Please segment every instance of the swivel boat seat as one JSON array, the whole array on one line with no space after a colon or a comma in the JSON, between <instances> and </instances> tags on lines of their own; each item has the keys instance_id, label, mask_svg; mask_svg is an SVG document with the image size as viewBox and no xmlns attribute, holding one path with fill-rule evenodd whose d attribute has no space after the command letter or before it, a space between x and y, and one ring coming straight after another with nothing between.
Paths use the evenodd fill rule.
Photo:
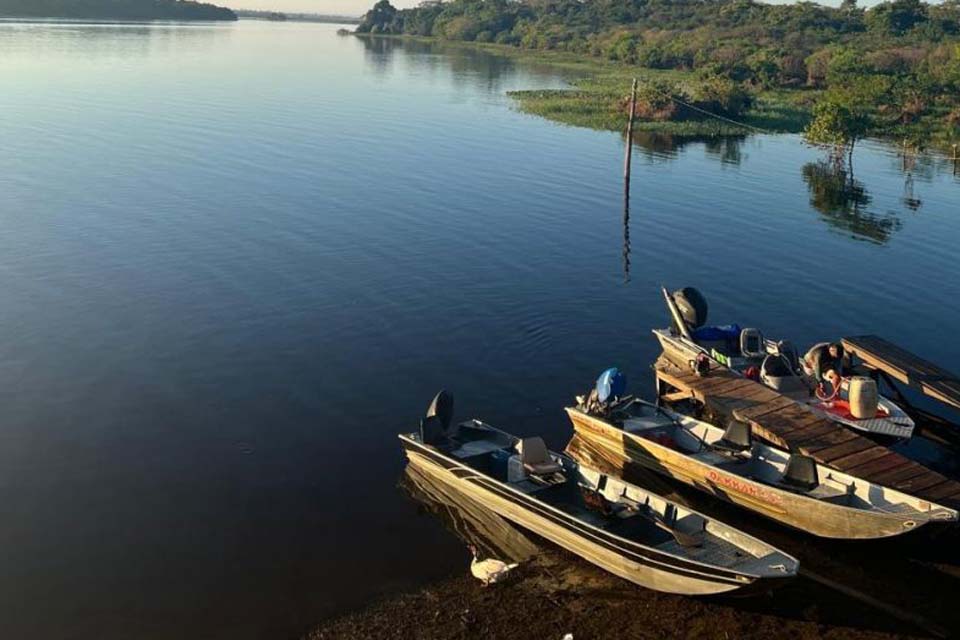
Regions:
<instances>
[{"instance_id":1,"label":"swivel boat seat","mask_svg":"<svg viewBox=\"0 0 960 640\"><path fill-rule=\"evenodd\" d=\"M751 427L746 423L736 420L731 420L726 427L721 439L714 443L713 448L734 454L738 454L749 452L752 446L752 438Z\"/></svg>"},{"instance_id":2,"label":"swivel boat seat","mask_svg":"<svg viewBox=\"0 0 960 640\"><path fill-rule=\"evenodd\" d=\"M817 466L814 459L801 453L792 453L787 463L783 476L778 484L782 487L796 492L809 492L819 486Z\"/></svg>"}]
</instances>

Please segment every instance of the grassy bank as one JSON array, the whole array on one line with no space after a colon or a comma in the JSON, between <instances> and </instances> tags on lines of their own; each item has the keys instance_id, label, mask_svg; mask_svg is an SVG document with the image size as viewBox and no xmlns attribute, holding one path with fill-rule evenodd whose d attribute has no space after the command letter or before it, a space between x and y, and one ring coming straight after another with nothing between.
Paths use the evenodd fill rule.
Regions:
<instances>
[{"instance_id":1,"label":"grassy bank","mask_svg":"<svg viewBox=\"0 0 960 640\"><path fill-rule=\"evenodd\" d=\"M566 52L529 50L502 44L452 41L431 37L400 35L378 35L354 34L366 38L386 38L425 43L442 50L478 50L512 59L522 64L546 67L565 72L571 87L567 89L530 89L508 92L521 111L563 124L600 130L624 131L628 110L627 103L633 78L643 81L665 81L682 88L695 86L700 80L697 72L653 69ZM821 89L803 88L791 89L775 88L751 91L752 105L732 122L707 116L692 119L660 121L638 118L634 127L636 131L695 137L723 135L740 135L759 132L782 133L801 133L810 121L813 105L823 93ZM870 137L900 142L906 139L915 150L929 149L951 154L951 144L956 142L944 119L944 108L934 108L910 125L899 125L868 131Z\"/></svg>"},{"instance_id":2,"label":"grassy bank","mask_svg":"<svg viewBox=\"0 0 960 640\"><path fill-rule=\"evenodd\" d=\"M441 50L478 50L509 58L526 65L547 67L567 74L571 89L532 89L508 92L521 111L564 124L600 130L623 131L628 111L627 103L632 79L669 81L680 86L691 86L698 80L695 72L642 68L565 52L531 51L508 45L449 41L431 37L400 35L381 35L353 34L358 37L393 39L428 44ZM776 133L799 133L810 119L810 109L820 91L813 90L781 90L764 91L754 94L754 103L746 113L735 120L744 126L709 117L699 120L667 121L636 119L635 130L682 136L741 135L761 130Z\"/></svg>"},{"instance_id":3,"label":"grassy bank","mask_svg":"<svg viewBox=\"0 0 960 640\"><path fill-rule=\"evenodd\" d=\"M652 80L666 80L682 87L695 83L696 77L692 72L664 71L593 63L593 72L583 77L572 80L573 88L565 90L524 90L510 93L523 111L566 124L604 130L620 130L624 128L629 108L625 105L632 79L637 77L640 82ZM797 91L776 90L756 93L752 107L735 119L713 118L705 115L698 119L656 121L639 118L634 124L637 131L653 131L678 135L715 135L742 134L760 131L777 132L801 132L809 119L810 108L815 97L816 91ZM587 62L582 66L590 67L591 63Z\"/></svg>"}]
</instances>

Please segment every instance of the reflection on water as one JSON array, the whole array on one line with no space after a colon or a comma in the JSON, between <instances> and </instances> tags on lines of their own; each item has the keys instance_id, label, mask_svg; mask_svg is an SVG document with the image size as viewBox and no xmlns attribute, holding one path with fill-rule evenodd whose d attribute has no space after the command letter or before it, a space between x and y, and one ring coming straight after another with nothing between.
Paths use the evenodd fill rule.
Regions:
<instances>
[{"instance_id":1,"label":"reflection on water","mask_svg":"<svg viewBox=\"0 0 960 640\"><path fill-rule=\"evenodd\" d=\"M476 547L481 558L494 558L507 562L523 562L538 553L538 547L532 540L506 520L490 510L448 482L439 479L418 462L410 461L405 468L399 486L411 498L418 502L424 510L439 518L446 528L466 544Z\"/></svg>"},{"instance_id":2,"label":"reflection on water","mask_svg":"<svg viewBox=\"0 0 960 640\"><path fill-rule=\"evenodd\" d=\"M483 50L447 42L436 42L372 36L357 36L358 41L362 42L365 62L370 70L377 75L385 76L393 72L395 62L400 59L413 62L418 71L431 73L442 69L449 72L449 79L456 86L485 87L488 92L502 94L508 89L519 86L513 83L508 86L503 82L507 79L515 80L518 73L530 78L533 87L545 82L549 86L557 86L556 77L574 77L574 72L558 72L557 68L539 64L518 64L513 58L495 55ZM527 88L532 85L518 85Z\"/></svg>"},{"instance_id":3,"label":"reflection on water","mask_svg":"<svg viewBox=\"0 0 960 640\"><path fill-rule=\"evenodd\" d=\"M0 47L7 62L18 57L30 63L39 56L58 55L85 58L146 58L153 55L200 55L219 46L233 35L234 23L124 23L120 24L38 21L0 21Z\"/></svg>"},{"instance_id":4,"label":"reflection on water","mask_svg":"<svg viewBox=\"0 0 960 640\"><path fill-rule=\"evenodd\" d=\"M901 222L894 214L878 215L866 210L872 199L865 187L842 162L832 158L805 164L802 169L802 176L809 189L811 206L822 214L825 221L836 229L848 233L854 238L866 240L880 244L886 243L894 231L900 230Z\"/></svg>"},{"instance_id":5,"label":"reflection on water","mask_svg":"<svg viewBox=\"0 0 960 640\"><path fill-rule=\"evenodd\" d=\"M915 194L915 186L914 175L924 168L918 168L918 157L915 155L903 154L902 170L905 176L903 196L901 200L905 207L911 211L918 211L922 205L922 200ZM932 177L932 163L924 170L924 174L928 180Z\"/></svg>"},{"instance_id":6,"label":"reflection on water","mask_svg":"<svg viewBox=\"0 0 960 640\"><path fill-rule=\"evenodd\" d=\"M623 269L625 282L629 282L630 276L630 215L629 194L626 194L624 200L623 223Z\"/></svg>"},{"instance_id":7,"label":"reflection on water","mask_svg":"<svg viewBox=\"0 0 960 640\"><path fill-rule=\"evenodd\" d=\"M703 145L708 157L716 160L725 165L740 165L743 160L742 148L748 136L736 135L719 136L701 135L678 135L669 133L653 131L638 131L633 134L634 147L641 151L643 157L653 161L665 161L676 160L686 148L695 145Z\"/></svg>"}]
</instances>

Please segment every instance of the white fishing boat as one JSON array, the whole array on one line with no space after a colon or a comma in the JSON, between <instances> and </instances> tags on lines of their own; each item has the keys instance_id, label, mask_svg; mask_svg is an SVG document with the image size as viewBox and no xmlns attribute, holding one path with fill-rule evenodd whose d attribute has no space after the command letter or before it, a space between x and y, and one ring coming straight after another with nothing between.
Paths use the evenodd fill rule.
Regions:
<instances>
[{"instance_id":1,"label":"white fishing boat","mask_svg":"<svg viewBox=\"0 0 960 640\"><path fill-rule=\"evenodd\" d=\"M410 462L461 491L495 513L555 543L618 576L645 587L671 593L701 595L729 592L760 583L766 584L796 575L798 560L760 540L646 490L577 463L568 456L548 451L540 438L518 438L476 419L452 425L452 398L442 391L431 405L419 431L399 436Z\"/></svg>"},{"instance_id":2,"label":"white fishing boat","mask_svg":"<svg viewBox=\"0 0 960 640\"><path fill-rule=\"evenodd\" d=\"M928 524L957 522L957 511L865 480L819 464L812 458L799 453L792 453L753 440L748 424L733 422L725 429L680 413L629 397L608 406L598 406L594 395L592 401L581 399L578 406L566 408L577 434L617 470L628 464L637 464L782 523L821 537L852 539L880 538L900 535Z\"/></svg>"},{"instance_id":3,"label":"white fishing boat","mask_svg":"<svg viewBox=\"0 0 960 640\"><path fill-rule=\"evenodd\" d=\"M670 328L652 330L668 359L684 369L699 358L708 358L741 375L755 375L757 380L790 398L805 403L832 421L862 432L900 439L911 438L916 424L905 411L890 399L878 394L865 413L856 402L851 403L851 390L855 396L860 389L876 383L862 378L844 378L839 388L829 397L819 397L805 379L797 352L789 342L767 340L758 330L732 325L706 325L707 307L702 295L694 289L686 288L671 294L664 288L662 292L673 321Z\"/></svg>"}]
</instances>

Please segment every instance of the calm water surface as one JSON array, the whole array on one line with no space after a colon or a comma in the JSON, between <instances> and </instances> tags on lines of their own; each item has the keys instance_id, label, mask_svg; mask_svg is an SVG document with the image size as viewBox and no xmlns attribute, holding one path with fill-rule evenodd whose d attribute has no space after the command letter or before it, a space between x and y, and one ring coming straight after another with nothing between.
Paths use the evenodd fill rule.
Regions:
<instances>
[{"instance_id":1,"label":"calm water surface","mask_svg":"<svg viewBox=\"0 0 960 640\"><path fill-rule=\"evenodd\" d=\"M413 426L437 388L453 390L461 416L481 416L521 434L542 433L559 448L571 432L560 408L611 363L626 369L635 391L653 388L648 367L657 350L648 329L666 322L656 285L697 285L709 296L713 319L753 324L802 344L844 334L876 331L957 370L960 344L951 338L960 318L960 182L943 162L921 161L908 165L878 144L858 149L854 183L822 164L822 154L789 135L686 143L643 136L637 151L630 221L623 225L620 135L565 127L516 112L506 90L564 85L558 73L471 51L336 37L334 26L243 22L230 25L124 25L0 24L0 556L0 636L14 638L271 638L295 636L335 611L464 568L464 548L397 491L403 460L394 434ZM951 461L920 442L910 450L942 467Z\"/></svg>"}]
</instances>

